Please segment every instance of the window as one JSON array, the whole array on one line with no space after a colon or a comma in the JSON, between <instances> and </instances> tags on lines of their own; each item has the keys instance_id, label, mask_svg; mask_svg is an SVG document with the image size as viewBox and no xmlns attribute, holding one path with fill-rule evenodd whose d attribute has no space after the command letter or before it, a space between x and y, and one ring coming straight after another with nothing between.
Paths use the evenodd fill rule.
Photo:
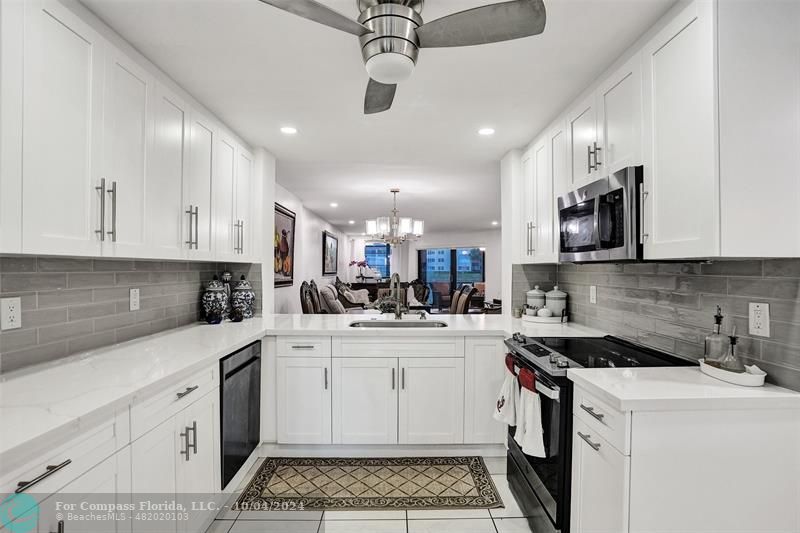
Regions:
<instances>
[{"instance_id":1,"label":"window","mask_svg":"<svg viewBox=\"0 0 800 533\"><path fill-rule=\"evenodd\" d=\"M387 244L367 244L365 247L365 259L370 267L380 273L381 278L386 278L390 276L391 247Z\"/></svg>"},{"instance_id":2,"label":"window","mask_svg":"<svg viewBox=\"0 0 800 533\"><path fill-rule=\"evenodd\" d=\"M431 296L428 304L441 308L449 306L450 295L464 284L470 284L476 287L480 293L484 292L485 272L485 252L478 247L468 247L464 248L443 248L419 250L418 255L418 278L431 287Z\"/></svg>"}]
</instances>

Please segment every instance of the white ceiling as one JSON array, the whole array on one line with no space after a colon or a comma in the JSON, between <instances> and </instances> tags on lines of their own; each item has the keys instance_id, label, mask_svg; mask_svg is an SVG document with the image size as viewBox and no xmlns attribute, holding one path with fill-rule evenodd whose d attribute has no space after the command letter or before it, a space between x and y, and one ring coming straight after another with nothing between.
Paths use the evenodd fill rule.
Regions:
<instances>
[{"instance_id":1,"label":"white ceiling","mask_svg":"<svg viewBox=\"0 0 800 533\"><path fill-rule=\"evenodd\" d=\"M399 87L392 110L378 115L363 116L363 95L367 80L356 37L277 10L256 0L82 0L92 10L251 144L265 147L278 157L278 181L321 215L337 223L374 216L377 206L389 207L388 187L402 187L401 206L405 214L413 201L432 230L479 229L500 216L497 161L510 148L524 145L673 4L675 0L545 0L549 20L542 36L475 47L422 50L413 77ZM427 0L422 14L425 21L490 2L484 0ZM321 0L346 15L357 17L356 0ZM498 131L491 139L477 136L481 126L492 126ZM295 137L286 137L278 131L285 124L300 129ZM337 211L327 207L330 201L340 202Z\"/></svg>"}]
</instances>

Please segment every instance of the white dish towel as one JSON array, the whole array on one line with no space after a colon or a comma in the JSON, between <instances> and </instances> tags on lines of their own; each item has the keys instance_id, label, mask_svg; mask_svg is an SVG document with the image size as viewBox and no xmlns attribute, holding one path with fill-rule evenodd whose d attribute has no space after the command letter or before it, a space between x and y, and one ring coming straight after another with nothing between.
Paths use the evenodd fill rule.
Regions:
<instances>
[{"instance_id":1,"label":"white dish towel","mask_svg":"<svg viewBox=\"0 0 800 533\"><path fill-rule=\"evenodd\" d=\"M530 388L535 388L535 379L532 372L522 368L519 379L522 386L520 392L517 416L517 427L515 435L515 439L525 454L534 457L546 457L546 453L543 438L541 403L539 395Z\"/></svg>"},{"instance_id":2,"label":"white dish towel","mask_svg":"<svg viewBox=\"0 0 800 533\"><path fill-rule=\"evenodd\" d=\"M494 419L510 426L517 426L517 406L519 402L519 388L516 376L513 371L513 361L511 368L508 368L508 361L504 380L496 402L495 409L493 415Z\"/></svg>"}]
</instances>

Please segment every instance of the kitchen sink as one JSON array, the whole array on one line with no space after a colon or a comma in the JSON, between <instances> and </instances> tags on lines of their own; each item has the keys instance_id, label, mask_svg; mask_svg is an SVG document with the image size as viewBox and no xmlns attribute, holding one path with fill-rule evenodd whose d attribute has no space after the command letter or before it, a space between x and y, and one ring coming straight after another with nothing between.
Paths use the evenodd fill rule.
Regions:
<instances>
[{"instance_id":1,"label":"kitchen sink","mask_svg":"<svg viewBox=\"0 0 800 533\"><path fill-rule=\"evenodd\" d=\"M364 320L360 321L355 321L349 324L349 327L358 328L439 328L448 327L447 323L439 321L429 320L404 321L404 320Z\"/></svg>"}]
</instances>

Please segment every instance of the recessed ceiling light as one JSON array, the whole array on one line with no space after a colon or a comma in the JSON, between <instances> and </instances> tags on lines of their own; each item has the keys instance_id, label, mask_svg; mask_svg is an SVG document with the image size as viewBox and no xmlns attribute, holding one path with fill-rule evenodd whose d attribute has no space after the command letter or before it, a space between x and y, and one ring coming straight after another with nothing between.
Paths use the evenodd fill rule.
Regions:
<instances>
[{"instance_id":1,"label":"recessed ceiling light","mask_svg":"<svg viewBox=\"0 0 800 533\"><path fill-rule=\"evenodd\" d=\"M354 220L350 220L349 219L348 224L352 225L356 223L355 222Z\"/></svg>"},{"instance_id":2,"label":"recessed ceiling light","mask_svg":"<svg viewBox=\"0 0 800 533\"><path fill-rule=\"evenodd\" d=\"M479 135L484 136L490 136L494 134L495 133L495 129L490 127L485 127L478 130Z\"/></svg>"},{"instance_id":3,"label":"recessed ceiling light","mask_svg":"<svg viewBox=\"0 0 800 533\"><path fill-rule=\"evenodd\" d=\"M329 203L330 207L334 208L338 207L338 203L334 202Z\"/></svg>"},{"instance_id":4,"label":"recessed ceiling light","mask_svg":"<svg viewBox=\"0 0 800 533\"><path fill-rule=\"evenodd\" d=\"M499 222L495 220L490 223L494 226L496 226L500 223Z\"/></svg>"},{"instance_id":5,"label":"recessed ceiling light","mask_svg":"<svg viewBox=\"0 0 800 533\"><path fill-rule=\"evenodd\" d=\"M280 128L281 133L285 134L286 135L294 135L298 132L297 128L290 126L285 126Z\"/></svg>"}]
</instances>

